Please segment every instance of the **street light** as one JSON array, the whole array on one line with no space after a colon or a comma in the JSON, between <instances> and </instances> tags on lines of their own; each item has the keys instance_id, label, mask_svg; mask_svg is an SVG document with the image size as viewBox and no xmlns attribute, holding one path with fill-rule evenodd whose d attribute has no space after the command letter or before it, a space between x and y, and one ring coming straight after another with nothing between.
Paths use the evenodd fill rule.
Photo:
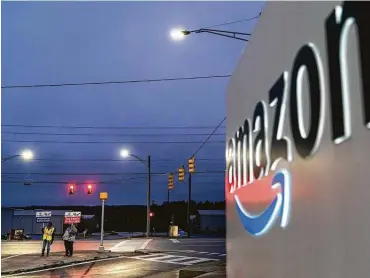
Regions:
<instances>
[{"instance_id":1,"label":"street light","mask_svg":"<svg viewBox=\"0 0 370 278\"><path fill-rule=\"evenodd\" d=\"M185 36L189 35L193 33L207 33L226 37L239 40L246 41L250 41L244 37L252 35L250 33L246 33L230 31L212 29L204 28L200 28L202 29L193 30L189 31L189 30L176 29L172 29L170 33L170 37L171 36L173 40L181 40L185 38Z\"/></svg>"},{"instance_id":2,"label":"street light","mask_svg":"<svg viewBox=\"0 0 370 278\"><path fill-rule=\"evenodd\" d=\"M130 151L126 149L121 149L120 154L122 158L126 158L130 156L134 158L142 163L147 167L148 174L147 181L148 179L147 188L147 204L146 223L146 237L148 237L150 233L150 210L151 190L151 162L150 155L149 155L147 160L144 159L134 154L130 153Z\"/></svg>"},{"instance_id":3,"label":"street light","mask_svg":"<svg viewBox=\"0 0 370 278\"><path fill-rule=\"evenodd\" d=\"M1 161L4 162L11 159L18 157L20 157L24 160L29 161L27 160L32 160L34 156L32 151L30 150L24 150L18 154L10 156L4 158L3 157Z\"/></svg>"},{"instance_id":4,"label":"street light","mask_svg":"<svg viewBox=\"0 0 370 278\"><path fill-rule=\"evenodd\" d=\"M178 28L171 30L170 35L173 40L181 40L185 38L185 36L189 34L188 31L185 31L181 29L176 29Z\"/></svg>"}]
</instances>

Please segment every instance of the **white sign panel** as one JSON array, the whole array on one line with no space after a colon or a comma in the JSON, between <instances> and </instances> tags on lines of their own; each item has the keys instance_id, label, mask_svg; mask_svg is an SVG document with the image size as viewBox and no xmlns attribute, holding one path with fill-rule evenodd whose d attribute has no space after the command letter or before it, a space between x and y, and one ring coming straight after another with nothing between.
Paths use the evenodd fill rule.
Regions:
<instances>
[{"instance_id":1,"label":"white sign panel","mask_svg":"<svg viewBox=\"0 0 370 278\"><path fill-rule=\"evenodd\" d=\"M37 218L42 217L51 217L51 211L38 211L37 213L36 211L36 216Z\"/></svg>"},{"instance_id":2,"label":"white sign panel","mask_svg":"<svg viewBox=\"0 0 370 278\"><path fill-rule=\"evenodd\" d=\"M80 223L81 219L81 212L65 212L65 216L64 223L67 224L76 224Z\"/></svg>"},{"instance_id":3,"label":"white sign panel","mask_svg":"<svg viewBox=\"0 0 370 278\"><path fill-rule=\"evenodd\" d=\"M81 217L81 212L65 212L65 217Z\"/></svg>"}]
</instances>

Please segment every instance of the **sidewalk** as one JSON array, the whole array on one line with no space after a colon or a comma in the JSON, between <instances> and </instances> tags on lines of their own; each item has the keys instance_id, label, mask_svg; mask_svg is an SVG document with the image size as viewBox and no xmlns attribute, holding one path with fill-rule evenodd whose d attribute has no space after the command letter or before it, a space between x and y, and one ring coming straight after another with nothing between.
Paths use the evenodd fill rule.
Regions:
<instances>
[{"instance_id":1,"label":"sidewalk","mask_svg":"<svg viewBox=\"0 0 370 278\"><path fill-rule=\"evenodd\" d=\"M99 253L96 251L76 251L73 257L64 257L64 252L57 252L51 253L49 257L41 257L40 254L31 254L3 257L1 261L1 275L17 274L22 272L29 271L44 269L60 266L101 259L119 257L123 255L128 256L132 256L136 254L132 253L113 253L109 252L103 253Z\"/></svg>"}]
</instances>

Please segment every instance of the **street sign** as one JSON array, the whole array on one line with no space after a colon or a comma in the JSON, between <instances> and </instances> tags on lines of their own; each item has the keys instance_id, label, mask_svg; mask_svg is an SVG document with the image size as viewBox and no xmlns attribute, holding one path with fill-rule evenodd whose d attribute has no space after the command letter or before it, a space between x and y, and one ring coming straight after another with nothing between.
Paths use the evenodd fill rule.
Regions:
<instances>
[{"instance_id":1,"label":"street sign","mask_svg":"<svg viewBox=\"0 0 370 278\"><path fill-rule=\"evenodd\" d=\"M108 193L106 192L100 192L100 200L107 200L108 198Z\"/></svg>"},{"instance_id":2,"label":"street sign","mask_svg":"<svg viewBox=\"0 0 370 278\"><path fill-rule=\"evenodd\" d=\"M36 213L36 222L39 223L47 223L51 221L51 211L39 211L37 212Z\"/></svg>"},{"instance_id":3,"label":"street sign","mask_svg":"<svg viewBox=\"0 0 370 278\"><path fill-rule=\"evenodd\" d=\"M65 215L64 224L76 224L80 223L81 217L81 212L65 212Z\"/></svg>"}]
</instances>

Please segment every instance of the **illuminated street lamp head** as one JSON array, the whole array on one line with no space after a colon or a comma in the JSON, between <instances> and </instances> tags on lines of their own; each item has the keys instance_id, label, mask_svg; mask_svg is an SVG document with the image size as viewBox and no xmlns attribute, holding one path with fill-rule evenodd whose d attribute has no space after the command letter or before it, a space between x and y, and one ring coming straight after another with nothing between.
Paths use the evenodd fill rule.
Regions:
<instances>
[{"instance_id":1,"label":"illuminated street lamp head","mask_svg":"<svg viewBox=\"0 0 370 278\"><path fill-rule=\"evenodd\" d=\"M172 39L175 40L182 40L185 36L190 34L190 31L179 29L175 29L171 30L170 34Z\"/></svg>"},{"instance_id":2,"label":"illuminated street lamp head","mask_svg":"<svg viewBox=\"0 0 370 278\"><path fill-rule=\"evenodd\" d=\"M130 156L130 154L129 150L125 149L122 149L120 152L121 157L126 158Z\"/></svg>"},{"instance_id":3,"label":"illuminated street lamp head","mask_svg":"<svg viewBox=\"0 0 370 278\"><path fill-rule=\"evenodd\" d=\"M29 150L25 150L21 152L20 156L25 160L32 160L33 158L33 152Z\"/></svg>"}]
</instances>

